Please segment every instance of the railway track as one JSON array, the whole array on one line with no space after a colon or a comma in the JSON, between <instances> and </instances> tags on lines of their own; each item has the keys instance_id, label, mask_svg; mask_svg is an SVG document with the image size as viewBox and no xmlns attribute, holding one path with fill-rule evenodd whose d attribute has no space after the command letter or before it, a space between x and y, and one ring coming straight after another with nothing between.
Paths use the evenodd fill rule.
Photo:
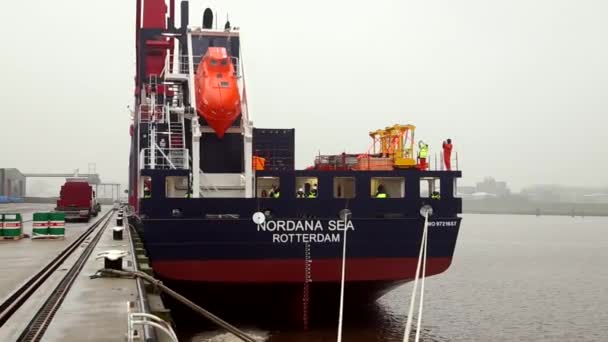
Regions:
<instances>
[{"instance_id":1,"label":"railway track","mask_svg":"<svg viewBox=\"0 0 608 342\"><path fill-rule=\"evenodd\" d=\"M87 238L97 230L97 232L56 288L19 337L17 341L39 341L46 330L56 312L59 308L74 281L90 255L105 229L111 221L115 210L111 209L105 214L52 260L0 304L0 329L14 314L46 281L63 263L66 259L72 255Z\"/></svg>"}]
</instances>

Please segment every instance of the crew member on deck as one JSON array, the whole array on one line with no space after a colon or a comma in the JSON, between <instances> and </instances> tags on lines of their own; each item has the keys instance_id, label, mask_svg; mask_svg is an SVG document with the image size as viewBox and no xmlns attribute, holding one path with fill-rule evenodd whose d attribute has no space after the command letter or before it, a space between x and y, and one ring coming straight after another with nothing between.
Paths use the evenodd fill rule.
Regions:
<instances>
[{"instance_id":1,"label":"crew member on deck","mask_svg":"<svg viewBox=\"0 0 608 342\"><path fill-rule=\"evenodd\" d=\"M311 190L308 196L308 198L316 198L318 194L317 185L315 184Z\"/></svg>"},{"instance_id":2,"label":"crew member on deck","mask_svg":"<svg viewBox=\"0 0 608 342\"><path fill-rule=\"evenodd\" d=\"M385 190L384 186L381 184L380 184L377 189L377 192L375 196L377 198L387 198L389 197Z\"/></svg>"},{"instance_id":3,"label":"crew member on deck","mask_svg":"<svg viewBox=\"0 0 608 342\"><path fill-rule=\"evenodd\" d=\"M445 140L443 143L443 153L444 163L447 171L451 171L451 157L452 147L451 139L447 139L447 143Z\"/></svg>"},{"instance_id":4,"label":"crew member on deck","mask_svg":"<svg viewBox=\"0 0 608 342\"><path fill-rule=\"evenodd\" d=\"M280 189L276 185L272 185L272 188L269 193L269 197L275 198L279 198L280 194Z\"/></svg>"},{"instance_id":5,"label":"crew member on deck","mask_svg":"<svg viewBox=\"0 0 608 342\"><path fill-rule=\"evenodd\" d=\"M431 197L431 199L438 200L440 199L440 195L438 191L433 191Z\"/></svg>"},{"instance_id":6,"label":"crew member on deck","mask_svg":"<svg viewBox=\"0 0 608 342\"><path fill-rule=\"evenodd\" d=\"M419 161L420 169L425 170L427 169L427 160L426 160L428 153L428 144L424 143L421 139L419 142L419 146L418 157Z\"/></svg>"},{"instance_id":7,"label":"crew member on deck","mask_svg":"<svg viewBox=\"0 0 608 342\"><path fill-rule=\"evenodd\" d=\"M297 198L304 198L305 196L304 190L303 188L299 188L296 194Z\"/></svg>"},{"instance_id":8,"label":"crew member on deck","mask_svg":"<svg viewBox=\"0 0 608 342\"><path fill-rule=\"evenodd\" d=\"M167 155L165 138L161 138L158 145L160 147L160 151L157 151L156 168L163 169L168 168L167 164L168 164L166 160L165 159L164 155Z\"/></svg>"}]
</instances>

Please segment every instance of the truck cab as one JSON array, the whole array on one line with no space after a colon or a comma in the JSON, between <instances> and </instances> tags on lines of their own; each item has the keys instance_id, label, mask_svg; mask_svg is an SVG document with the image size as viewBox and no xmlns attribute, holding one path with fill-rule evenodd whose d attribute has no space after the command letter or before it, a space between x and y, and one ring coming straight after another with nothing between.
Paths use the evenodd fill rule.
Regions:
<instances>
[{"instance_id":1,"label":"truck cab","mask_svg":"<svg viewBox=\"0 0 608 342\"><path fill-rule=\"evenodd\" d=\"M73 221L74 220L86 221L88 222L92 216L97 216L101 209L101 205L97 202L96 193L86 179L68 179L61 188L55 211L64 212L67 220Z\"/></svg>"}]
</instances>

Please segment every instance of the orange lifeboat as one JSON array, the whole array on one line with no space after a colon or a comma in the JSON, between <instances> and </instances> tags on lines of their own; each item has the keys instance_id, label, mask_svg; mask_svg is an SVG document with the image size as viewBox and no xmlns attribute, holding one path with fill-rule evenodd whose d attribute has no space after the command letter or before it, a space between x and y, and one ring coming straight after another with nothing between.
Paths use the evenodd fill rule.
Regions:
<instances>
[{"instance_id":1,"label":"orange lifeboat","mask_svg":"<svg viewBox=\"0 0 608 342\"><path fill-rule=\"evenodd\" d=\"M198 66L195 77L196 105L198 113L206 120L208 124L216 133L218 137L222 138L229 127L230 127L241 112L241 105L239 91L235 75L234 66L224 47L209 47Z\"/></svg>"}]
</instances>

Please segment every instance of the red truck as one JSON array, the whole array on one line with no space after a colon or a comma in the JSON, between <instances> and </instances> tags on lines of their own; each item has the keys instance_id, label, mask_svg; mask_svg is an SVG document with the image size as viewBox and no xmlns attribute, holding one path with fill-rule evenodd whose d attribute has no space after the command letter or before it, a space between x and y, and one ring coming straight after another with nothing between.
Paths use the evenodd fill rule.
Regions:
<instances>
[{"instance_id":1,"label":"red truck","mask_svg":"<svg viewBox=\"0 0 608 342\"><path fill-rule=\"evenodd\" d=\"M89 221L92 216L97 216L101 210L101 206L97 201L95 192L86 179L75 178L71 178L66 180L65 184L61 187L60 194L55 211L64 212L66 221L69 220L82 220Z\"/></svg>"}]
</instances>

